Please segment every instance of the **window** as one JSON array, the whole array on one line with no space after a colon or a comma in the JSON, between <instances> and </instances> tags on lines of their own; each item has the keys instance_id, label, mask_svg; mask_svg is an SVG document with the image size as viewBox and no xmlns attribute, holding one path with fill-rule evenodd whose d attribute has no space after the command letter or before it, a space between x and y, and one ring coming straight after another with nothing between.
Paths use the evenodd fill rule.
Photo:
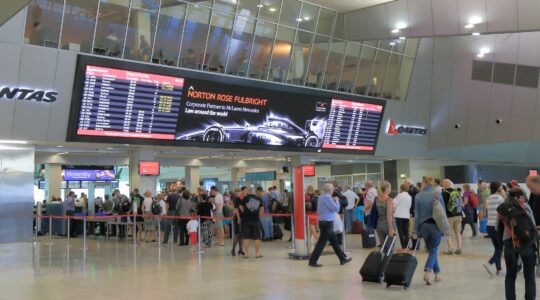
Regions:
<instances>
[{"instance_id":1,"label":"window","mask_svg":"<svg viewBox=\"0 0 540 300\"><path fill-rule=\"evenodd\" d=\"M331 90L337 90L337 87L340 75L343 62L343 58L346 46L346 42L339 40L333 40L329 52L327 64L325 70L323 88Z\"/></svg>"},{"instance_id":2,"label":"window","mask_svg":"<svg viewBox=\"0 0 540 300\"><path fill-rule=\"evenodd\" d=\"M262 7L260 8L259 19L264 20L272 22L277 23L279 14L280 12L281 4L282 0L265 0L261 2Z\"/></svg>"},{"instance_id":3,"label":"window","mask_svg":"<svg viewBox=\"0 0 540 300\"><path fill-rule=\"evenodd\" d=\"M484 81L491 82L492 80L493 67L493 63L492 62L482 61L473 61L472 70L472 80Z\"/></svg>"},{"instance_id":4,"label":"window","mask_svg":"<svg viewBox=\"0 0 540 300\"><path fill-rule=\"evenodd\" d=\"M377 42L369 41L371 42L365 42L363 45L361 54L359 67L357 72L355 88L355 93L363 95L367 94L368 87L372 73L374 60L376 52L376 48L373 47L374 43L376 45Z\"/></svg>"},{"instance_id":5,"label":"window","mask_svg":"<svg viewBox=\"0 0 540 300\"><path fill-rule=\"evenodd\" d=\"M60 44L62 49L78 52L88 53L92 53L92 45L98 6L98 0L89 0L85 1L77 0L67 0L65 8L64 19L62 29L61 42Z\"/></svg>"},{"instance_id":6,"label":"window","mask_svg":"<svg viewBox=\"0 0 540 300\"><path fill-rule=\"evenodd\" d=\"M368 94L369 96L380 97L382 92L382 88L387 69L389 61L390 56L390 52L385 51L381 50L378 50L376 55L375 62L373 67L373 71L370 82Z\"/></svg>"},{"instance_id":7,"label":"window","mask_svg":"<svg viewBox=\"0 0 540 300\"><path fill-rule=\"evenodd\" d=\"M202 69L207 65L209 56L204 54L208 34L210 14L211 9L195 5L188 5L187 16L184 32L180 57L183 64L182 67L193 69Z\"/></svg>"},{"instance_id":8,"label":"window","mask_svg":"<svg viewBox=\"0 0 540 300\"><path fill-rule=\"evenodd\" d=\"M287 82L299 85L303 85L306 77L307 73L308 64L312 46L313 38L314 35L311 33L300 31L297 34L295 43L291 57L291 63L290 68L288 73Z\"/></svg>"},{"instance_id":9,"label":"window","mask_svg":"<svg viewBox=\"0 0 540 300\"><path fill-rule=\"evenodd\" d=\"M354 87L354 83L359 65L359 60L361 48L361 44L352 43L348 43L344 60L343 67L341 74L341 79L339 85L339 91L352 93Z\"/></svg>"},{"instance_id":10,"label":"window","mask_svg":"<svg viewBox=\"0 0 540 300\"><path fill-rule=\"evenodd\" d=\"M162 2L158 20L158 24L155 39L153 58L153 62L169 65L176 66L179 64L178 58L179 54L180 46L184 25L187 4L179 2L175 0L163 0Z\"/></svg>"},{"instance_id":11,"label":"window","mask_svg":"<svg viewBox=\"0 0 540 300\"><path fill-rule=\"evenodd\" d=\"M296 0L283 0L280 19L279 20L279 24L288 26L295 27L297 26L300 20L299 18L300 12L300 2Z\"/></svg>"},{"instance_id":12,"label":"window","mask_svg":"<svg viewBox=\"0 0 540 300\"><path fill-rule=\"evenodd\" d=\"M282 26L278 26L274 47L272 52L271 67L269 77L269 79L274 81L281 82L285 81L287 72L289 68L292 46L294 41L295 33L294 29Z\"/></svg>"},{"instance_id":13,"label":"window","mask_svg":"<svg viewBox=\"0 0 540 300\"><path fill-rule=\"evenodd\" d=\"M316 22L318 17L319 9L318 7L304 2L302 5L301 12L300 14L298 28L304 30L312 32L316 29L315 28Z\"/></svg>"},{"instance_id":14,"label":"window","mask_svg":"<svg viewBox=\"0 0 540 300\"><path fill-rule=\"evenodd\" d=\"M391 53L390 59L383 86L382 97L386 99L392 99L396 88L398 84L400 69L403 56L397 54Z\"/></svg>"},{"instance_id":15,"label":"window","mask_svg":"<svg viewBox=\"0 0 540 300\"><path fill-rule=\"evenodd\" d=\"M94 43L93 53L101 55L114 56L112 57L122 56L125 35L128 16L129 0L120 0L113 3L106 0L100 0L98 12L96 32Z\"/></svg>"},{"instance_id":16,"label":"window","mask_svg":"<svg viewBox=\"0 0 540 300\"><path fill-rule=\"evenodd\" d=\"M217 9L218 10L233 13L236 11L237 1L238 0L215 0L214 3L213 8Z\"/></svg>"},{"instance_id":17,"label":"window","mask_svg":"<svg viewBox=\"0 0 540 300\"><path fill-rule=\"evenodd\" d=\"M157 22L157 17L159 6L159 0L131 0L131 10L129 16L128 28L126 37L126 41L124 51L124 58L135 60L148 62L151 60L153 44Z\"/></svg>"},{"instance_id":18,"label":"window","mask_svg":"<svg viewBox=\"0 0 540 300\"><path fill-rule=\"evenodd\" d=\"M515 64L498 63L494 63L493 72L493 82L498 83L512 85L514 85L515 72L516 66ZM490 80L485 80L488 81L492 81Z\"/></svg>"},{"instance_id":19,"label":"window","mask_svg":"<svg viewBox=\"0 0 540 300\"><path fill-rule=\"evenodd\" d=\"M324 35L329 36L332 34L335 22L336 14L336 12L327 9L321 8L317 27L317 33L320 34Z\"/></svg>"},{"instance_id":20,"label":"window","mask_svg":"<svg viewBox=\"0 0 540 300\"><path fill-rule=\"evenodd\" d=\"M232 39L230 43L229 54L227 60L227 69L225 73L237 75L247 74L250 55L252 47L253 35L255 28L255 20L237 15L237 19L232 34Z\"/></svg>"},{"instance_id":21,"label":"window","mask_svg":"<svg viewBox=\"0 0 540 300\"><path fill-rule=\"evenodd\" d=\"M314 42L309 65L307 78L306 85L310 87L321 87L324 74L324 70L326 63L328 52L330 45L330 41L328 37L317 35L315 35Z\"/></svg>"},{"instance_id":22,"label":"window","mask_svg":"<svg viewBox=\"0 0 540 300\"><path fill-rule=\"evenodd\" d=\"M515 84L518 86L533 88L538 88L540 71L540 68L531 66L517 65L516 76Z\"/></svg>"},{"instance_id":23,"label":"window","mask_svg":"<svg viewBox=\"0 0 540 300\"><path fill-rule=\"evenodd\" d=\"M208 56L208 67L210 71L224 73L225 66L231 37L234 15L215 11L212 14L211 24L206 53L207 58Z\"/></svg>"},{"instance_id":24,"label":"window","mask_svg":"<svg viewBox=\"0 0 540 300\"><path fill-rule=\"evenodd\" d=\"M259 10L260 5L261 7L260 0L238 0L238 2L237 13L241 15L250 17L254 18L257 17Z\"/></svg>"},{"instance_id":25,"label":"window","mask_svg":"<svg viewBox=\"0 0 540 300\"><path fill-rule=\"evenodd\" d=\"M414 59L407 57L402 57L403 60L401 64L401 68L397 85L393 98L396 100L405 100L409 86L412 75L414 64Z\"/></svg>"},{"instance_id":26,"label":"window","mask_svg":"<svg viewBox=\"0 0 540 300\"><path fill-rule=\"evenodd\" d=\"M268 71L269 70L268 66L272 50L274 37L276 29L276 25L266 22L262 21L258 21L256 27L255 36L252 53L250 58L249 71L251 77L257 77L261 79L267 79Z\"/></svg>"},{"instance_id":27,"label":"window","mask_svg":"<svg viewBox=\"0 0 540 300\"><path fill-rule=\"evenodd\" d=\"M54 48L58 48L59 44L60 29L64 2L63 0L34 0L28 6L25 30L25 43Z\"/></svg>"}]
</instances>

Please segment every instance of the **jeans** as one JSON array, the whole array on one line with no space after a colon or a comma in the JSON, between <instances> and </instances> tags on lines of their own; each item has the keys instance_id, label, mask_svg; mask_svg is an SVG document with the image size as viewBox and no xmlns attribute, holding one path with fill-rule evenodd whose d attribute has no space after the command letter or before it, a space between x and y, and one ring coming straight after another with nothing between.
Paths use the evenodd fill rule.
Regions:
<instances>
[{"instance_id":1,"label":"jeans","mask_svg":"<svg viewBox=\"0 0 540 300\"><path fill-rule=\"evenodd\" d=\"M273 238L273 220L271 216L264 216L261 221L264 235L263 238L265 239L269 239Z\"/></svg>"},{"instance_id":2,"label":"jeans","mask_svg":"<svg viewBox=\"0 0 540 300\"><path fill-rule=\"evenodd\" d=\"M465 228L465 225L470 225L473 233L473 237L475 237L477 234L477 227L475 221L475 211L477 211L473 208L465 208L465 218L462 219L462 224L461 233L462 235Z\"/></svg>"},{"instance_id":3,"label":"jeans","mask_svg":"<svg viewBox=\"0 0 540 300\"><path fill-rule=\"evenodd\" d=\"M506 240L503 242L504 248L504 254L507 270L505 281L505 292L507 300L515 300L516 298L515 283L518 271L518 257L521 257L523 265L523 273L525 281L525 299L528 300L536 299L535 267L536 261L536 254L535 249L536 245L532 244L528 246L522 247L519 249L514 249L513 244L511 240Z\"/></svg>"},{"instance_id":4,"label":"jeans","mask_svg":"<svg viewBox=\"0 0 540 300\"><path fill-rule=\"evenodd\" d=\"M409 239L409 219L401 218L395 218L396 222L397 229L400 240L401 246L402 249L406 249L408 245Z\"/></svg>"},{"instance_id":5,"label":"jeans","mask_svg":"<svg viewBox=\"0 0 540 300\"><path fill-rule=\"evenodd\" d=\"M420 233L426 244L428 251L428 257L425 265L424 272L433 272L438 275L441 271L438 261L438 250L443 234L434 223L424 223L420 225Z\"/></svg>"},{"instance_id":6,"label":"jeans","mask_svg":"<svg viewBox=\"0 0 540 300\"><path fill-rule=\"evenodd\" d=\"M346 259L346 255L338 244L336 235L333 230L333 221L319 221L320 237L310 257L309 264L316 264L319 258L328 242L332 245L334 251L340 260L340 261L344 261Z\"/></svg>"},{"instance_id":7,"label":"jeans","mask_svg":"<svg viewBox=\"0 0 540 300\"><path fill-rule=\"evenodd\" d=\"M354 213L354 209L348 209L344 210L344 229L346 233L350 233L352 230Z\"/></svg>"},{"instance_id":8,"label":"jeans","mask_svg":"<svg viewBox=\"0 0 540 300\"><path fill-rule=\"evenodd\" d=\"M178 227L178 220L174 219L172 219L166 218L168 219L164 219L164 238L163 243L167 243L168 242L171 230L171 226L172 226L173 234L173 239L174 243L177 243L178 239L179 228ZM169 210L167 213L168 216L176 216L176 211L174 210Z\"/></svg>"},{"instance_id":9,"label":"jeans","mask_svg":"<svg viewBox=\"0 0 540 300\"><path fill-rule=\"evenodd\" d=\"M498 271L502 269L501 264L501 260L503 248L503 245L499 238L499 236L494 226L488 226L487 229L488 234L491 239L492 243L494 247L494 253L492 257L490 259L488 263L491 264L495 264L496 268Z\"/></svg>"}]
</instances>

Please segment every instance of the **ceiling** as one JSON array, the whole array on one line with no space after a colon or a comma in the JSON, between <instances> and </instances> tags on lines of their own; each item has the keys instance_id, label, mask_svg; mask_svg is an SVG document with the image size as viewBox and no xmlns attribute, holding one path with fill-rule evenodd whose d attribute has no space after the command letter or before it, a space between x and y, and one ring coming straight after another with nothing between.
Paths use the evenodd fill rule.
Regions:
<instances>
[{"instance_id":1,"label":"ceiling","mask_svg":"<svg viewBox=\"0 0 540 300\"><path fill-rule=\"evenodd\" d=\"M365 8L372 6L390 2L397 0L309 0L305 1L329 8L334 9L340 12L348 12Z\"/></svg>"}]
</instances>

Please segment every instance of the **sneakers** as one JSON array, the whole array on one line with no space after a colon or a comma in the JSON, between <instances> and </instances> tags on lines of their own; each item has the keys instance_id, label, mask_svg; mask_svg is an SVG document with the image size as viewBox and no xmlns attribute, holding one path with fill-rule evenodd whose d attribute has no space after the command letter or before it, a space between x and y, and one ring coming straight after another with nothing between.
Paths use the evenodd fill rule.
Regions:
<instances>
[{"instance_id":1,"label":"sneakers","mask_svg":"<svg viewBox=\"0 0 540 300\"><path fill-rule=\"evenodd\" d=\"M339 264L344 265L352 261L352 258L348 257L350 258L346 258L343 260L339 262L341 263Z\"/></svg>"},{"instance_id":2,"label":"sneakers","mask_svg":"<svg viewBox=\"0 0 540 300\"><path fill-rule=\"evenodd\" d=\"M322 264L314 263L308 263L309 266L314 268L318 268L322 267Z\"/></svg>"},{"instance_id":3,"label":"sneakers","mask_svg":"<svg viewBox=\"0 0 540 300\"><path fill-rule=\"evenodd\" d=\"M456 249L454 252L454 254L458 255L462 254L462 253L461 249Z\"/></svg>"},{"instance_id":4,"label":"sneakers","mask_svg":"<svg viewBox=\"0 0 540 300\"><path fill-rule=\"evenodd\" d=\"M491 277L494 277L495 271L494 273L493 266L494 265L488 264L483 264L483 266L487 272Z\"/></svg>"},{"instance_id":5,"label":"sneakers","mask_svg":"<svg viewBox=\"0 0 540 300\"><path fill-rule=\"evenodd\" d=\"M452 255L453 254L453 250L451 249L449 249L443 252L443 253L448 255Z\"/></svg>"}]
</instances>

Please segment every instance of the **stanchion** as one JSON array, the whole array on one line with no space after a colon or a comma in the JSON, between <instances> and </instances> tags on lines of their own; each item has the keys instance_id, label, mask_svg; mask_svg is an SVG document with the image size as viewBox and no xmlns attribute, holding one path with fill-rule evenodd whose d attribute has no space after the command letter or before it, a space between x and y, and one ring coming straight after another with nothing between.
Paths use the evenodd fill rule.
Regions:
<instances>
[{"instance_id":1,"label":"stanchion","mask_svg":"<svg viewBox=\"0 0 540 300\"><path fill-rule=\"evenodd\" d=\"M49 238L48 245L52 245L52 217L53 216L49 215Z\"/></svg>"},{"instance_id":2,"label":"stanchion","mask_svg":"<svg viewBox=\"0 0 540 300\"><path fill-rule=\"evenodd\" d=\"M86 254L87 246L87 231L86 227L87 223L86 216L83 216L83 250Z\"/></svg>"},{"instance_id":3,"label":"stanchion","mask_svg":"<svg viewBox=\"0 0 540 300\"><path fill-rule=\"evenodd\" d=\"M234 216L233 219L231 221L231 237L234 244L235 234L235 227Z\"/></svg>"},{"instance_id":4,"label":"stanchion","mask_svg":"<svg viewBox=\"0 0 540 300\"><path fill-rule=\"evenodd\" d=\"M67 246L69 249L70 245L70 235L71 237L70 228L70 218L71 217L67 216Z\"/></svg>"},{"instance_id":5,"label":"stanchion","mask_svg":"<svg viewBox=\"0 0 540 300\"><path fill-rule=\"evenodd\" d=\"M137 236L137 224L136 217L134 214L133 219L133 227L132 234L134 250L136 248Z\"/></svg>"},{"instance_id":6,"label":"stanchion","mask_svg":"<svg viewBox=\"0 0 540 300\"><path fill-rule=\"evenodd\" d=\"M37 243L38 241L38 228L37 224L38 220L42 220L39 218L37 217L39 216L34 216L35 218L36 226L35 230L35 234L34 243Z\"/></svg>"},{"instance_id":7,"label":"stanchion","mask_svg":"<svg viewBox=\"0 0 540 300\"><path fill-rule=\"evenodd\" d=\"M291 223L291 249L295 250L295 237L294 230L295 232L294 221L294 214L291 213L290 219Z\"/></svg>"},{"instance_id":8,"label":"stanchion","mask_svg":"<svg viewBox=\"0 0 540 300\"><path fill-rule=\"evenodd\" d=\"M200 253L205 252L202 250L201 241L201 233L202 227L201 218L202 217L198 216L198 224L199 222L198 231L198 252Z\"/></svg>"},{"instance_id":9,"label":"stanchion","mask_svg":"<svg viewBox=\"0 0 540 300\"><path fill-rule=\"evenodd\" d=\"M158 248L161 248L161 217L162 216L158 215Z\"/></svg>"}]
</instances>

